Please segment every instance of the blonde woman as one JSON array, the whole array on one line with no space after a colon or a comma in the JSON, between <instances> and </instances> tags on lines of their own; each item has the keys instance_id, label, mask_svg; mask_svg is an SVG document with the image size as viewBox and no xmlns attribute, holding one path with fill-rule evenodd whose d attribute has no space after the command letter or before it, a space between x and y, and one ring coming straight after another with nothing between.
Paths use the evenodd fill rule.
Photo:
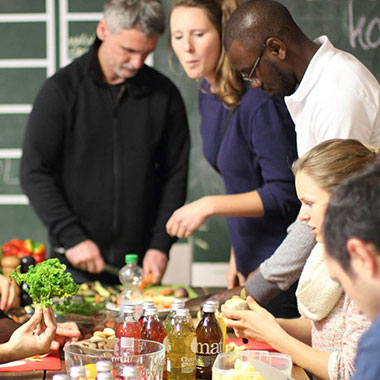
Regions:
<instances>
[{"instance_id":1,"label":"blonde woman","mask_svg":"<svg viewBox=\"0 0 380 380\"><path fill-rule=\"evenodd\" d=\"M295 133L293 124L282 99L264 94L261 89L255 90L246 86L247 82L231 68L222 45L222 33L224 26L230 15L242 1L238 0L173 0L170 20L171 44L184 70L189 77L200 81L199 96L199 109L201 116L201 124L200 129L203 142L203 152L206 159L220 174L224 180L226 195L209 195L184 206L175 211L167 223L168 234L182 238L190 236L210 217L214 215L226 216L229 235L232 247L229 269L227 275L227 284L229 288L244 284L248 276L259 266L261 262L271 255L286 235L286 228L296 217L299 207L294 188L294 178L289 165L296 157Z\"/></svg>"},{"instance_id":2,"label":"blonde woman","mask_svg":"<svg viewBox=\"0 0 380 380\"><path fill-rule=\"evenodd\" d=\"M332 139L319 144L295 162L293 169L296 179L297 194L302 204L299 219L309 225L317 243L306 263L300 279L296 294L301 318L289 320L285 319L276 319L249 296L248 301L251 311L231 312L223 308L223 312L227 319L227 325L234 328L237 335L268 342L276 349L292 356L293 361L313 374L315 379L350 379L353 372L358 340L371 322L361 314L357 307L338 284L330 279L323 257L323 239L321 234L324 216L331 194L340 182L352 174L361 170L377 156L377 152L352 139Z\"/></svg>"}]
</instances>

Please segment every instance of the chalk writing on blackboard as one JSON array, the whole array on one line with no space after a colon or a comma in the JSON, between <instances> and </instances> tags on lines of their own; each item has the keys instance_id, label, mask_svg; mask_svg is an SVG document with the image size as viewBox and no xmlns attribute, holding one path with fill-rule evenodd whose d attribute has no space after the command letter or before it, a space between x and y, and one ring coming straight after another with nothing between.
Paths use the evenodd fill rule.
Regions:
<instances>
[{"instance_id":1,"label":"chalk writing on blackboard","mask_svg":"<svg viewBox=\"0 0 380 380\"><path fill-rule=\"evenodd\" d=\"M85 33L81 33L80 35L74 36L70 36L68 39L68 56L70 60L72 60L84 54L89 48L92 44L96 36Z\"/></svg>"},{"instance_id":2,"label":"chalk writing on blackboard","mask_svg":"<svg viewBox=\"0 0 380 380\"><path fill-rule=\"evenodd\" d=\"M7 185L14 185L18 186L19 184L19 180L17 170L14 169L14 165L12 164L16 161L13 159L5 158L7 159L0 159L0 178L6 186Z\"/></svg>"},{"instance_id":3,"label":"chalk writing on blackboard","mask_svg":"<svg viewBox=\"0 0 380 380\"><path fill-rule=\"evenodd\" d=\"M362 15L355 17L353 9L353 0L348 0L349 22L350 45L353 49L357 49L357 42L360 47L364 50L369 50L378 48L380 45L380 17L376 16L372 17L366 17Z\"/></svg>"}]
</instances>

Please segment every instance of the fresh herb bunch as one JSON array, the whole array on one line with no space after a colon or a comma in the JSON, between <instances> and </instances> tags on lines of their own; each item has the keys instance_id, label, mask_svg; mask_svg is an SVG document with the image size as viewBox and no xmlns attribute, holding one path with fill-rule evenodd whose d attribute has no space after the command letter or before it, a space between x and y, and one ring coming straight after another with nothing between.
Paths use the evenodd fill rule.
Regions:
<instances>
[{"instance_id":1,"label":"fresh herb bunch","mask_svg":"<svg viewBox=\"0 0 380 380\"><path fill-rule=\"evenodd\" d=\"M66 265L60 263L60 262L56 257L42 262L34 266L30 266L26 273L21 273L20 271L21 265L18 266L15 271L10 274L9 277L16 280L19 285L23 282L27 284L27 292L31 298L34 304L40 304L42 308L48 307L53 305L53 298L58 298L62 300L64 305L69 305L71 301L71 297L77 293L80 287L74 282L70 273L66 272Z\"/></svg>"}]
</instances>

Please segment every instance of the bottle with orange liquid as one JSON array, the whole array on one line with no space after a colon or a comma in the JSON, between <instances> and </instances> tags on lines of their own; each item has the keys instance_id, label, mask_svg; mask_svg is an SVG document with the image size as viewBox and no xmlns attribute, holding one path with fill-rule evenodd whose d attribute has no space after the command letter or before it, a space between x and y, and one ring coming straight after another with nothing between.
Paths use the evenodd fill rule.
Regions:
<instances>
[{"instance_id":1,"label":"bottle with orange liquid","mask_svg":"<svg viewBox=\"0 0 380 380\"><path fill-rule=\"evenodd\" d=\"M123 320L119 324L116 329L115 336L115 356L118 357L128 356L131 351L135 349L135 344L134 339L139 339L141 331L141 326L135 318L135 307L132 305L124 305L123 310Z\"/></svg>"},{"instance_id":2,"label":"bottle with orange liquid","mask_svg":"<svg viewBox=\"0 0 380 380\"><path fill-rule=\"evenodd\" d=\"M150 307L145 310L145 319L142 326L141 333L141 339L145 339L155 341L161 343L163 343L166 336L166 332L164 326L160 321L158 317L158 311L156 307Z\"/></svg>"}]
</instances>

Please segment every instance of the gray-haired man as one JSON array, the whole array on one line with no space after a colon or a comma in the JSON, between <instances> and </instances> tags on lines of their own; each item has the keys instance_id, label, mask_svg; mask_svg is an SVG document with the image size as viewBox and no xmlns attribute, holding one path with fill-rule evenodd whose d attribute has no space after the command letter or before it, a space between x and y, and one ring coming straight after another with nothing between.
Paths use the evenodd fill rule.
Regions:
<instances>
[{"instance_id":1,"label":"gray-haired man","mask_svg":"<svg viewBox=\"0 0 380 380\"><path fill-rule=\"evenodd\" d=\"M78 282L99 279L109 283L118 279L99 275L106 263L120 268L124 263L124 253L138 252L145 274L151 273L155 282L159 282L166 269L168 252L173 240L166 232L165 223L172 212L184 203L186 193L189 141L188 127L183 101L177 89L166 77L144 64L146 57L153 51L165 27L165 18L162 5L159 0L108 0L105 5L103 19L99 22L96 32L97 38L89 52L58 72L46 81L36 98L25 133L21 166L21 184L36 212L48 229L53 250L66 253L59 257L67 264Z\"/></svg>"}]
</instances>

